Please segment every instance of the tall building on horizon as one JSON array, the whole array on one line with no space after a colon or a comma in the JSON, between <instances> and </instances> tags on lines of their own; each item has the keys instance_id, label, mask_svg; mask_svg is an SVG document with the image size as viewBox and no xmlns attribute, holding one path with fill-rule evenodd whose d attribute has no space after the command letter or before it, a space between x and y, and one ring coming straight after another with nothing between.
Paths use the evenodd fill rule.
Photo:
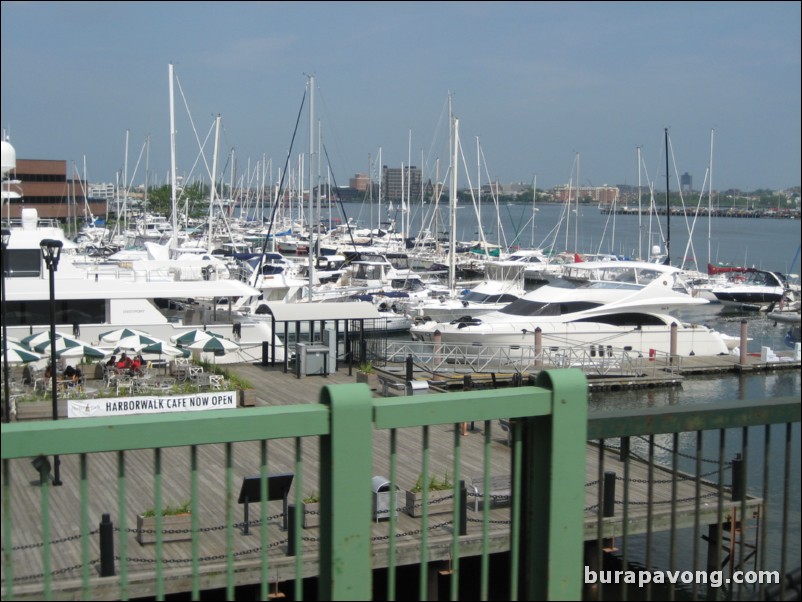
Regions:
<instances>
[{"instance_id":1,"label":"tall building on horizon","mask_svg":"<svg viewBox=\"0 0 802 602\"><path fill-rule=\"evenodd\" d=\"M383 197L388 200L400 201L402 198L402 189L405 197L414 200L419 200L421 196L421 184L422 178L420 169L414 166L403 167L404 182L402 188L402 168L390 168L383 165L382 172L382 179Z\"/></svg>"}]
</instances>

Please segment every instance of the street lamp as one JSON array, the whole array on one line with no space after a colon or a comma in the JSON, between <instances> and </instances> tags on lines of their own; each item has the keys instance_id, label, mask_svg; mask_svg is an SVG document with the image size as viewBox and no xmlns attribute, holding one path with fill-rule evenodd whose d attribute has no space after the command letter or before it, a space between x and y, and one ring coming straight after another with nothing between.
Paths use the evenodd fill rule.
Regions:
<instances>
[{"instance_id":1,"label":"street lamp","mask_svg":"<svg viewBox=\"0 0 802 602\"><path fill-rule=\"evenodd\" d=\"M58 420L57 375L56 352L55 311L55 293L54 274L57 269L63 242L55 239L44 239L40 243L43 258L49 272L50 320L51 362L52 416L53 420ZM53 485L58 486L62 484L60 477L60 461L58 455L54 455L54 470Z\"/></svg>"},{"instance_id":2,"label":"street lamp","mask_svg":"<svg viewBox=\"0 0 802 602\"><path fill-rule=\"evenodd\" d=\"M6 302L6 294L5 285L8 266L6 256L6 251L10 238L10 230L4 228L2 231L2 243L0 260L2 261L2 277L0 280L0 293L2 297L0 314L2 312L3 364L4 396L5 400L3 419L4 422L10 422L10 410L11 404L9 380L8 351L7 319Z\"/></svg>"}]
</instances>

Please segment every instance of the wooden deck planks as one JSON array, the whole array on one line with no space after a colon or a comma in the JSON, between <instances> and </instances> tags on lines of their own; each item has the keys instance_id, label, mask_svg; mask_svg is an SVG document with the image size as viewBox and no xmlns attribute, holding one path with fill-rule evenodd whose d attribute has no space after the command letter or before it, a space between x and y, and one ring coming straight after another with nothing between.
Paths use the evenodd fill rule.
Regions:
<instances>
[{"instance_id":1,"label":"wooden deck planks","mask_svg":"<svg viewBox=\"0 0 802 602\"><path fill-rule=\"evenodd\" d=\"M199 533L199 557L204 558L203 587L222 587L226 573L215 569L225 565L226 521L226 460L224 444L198 447ZM125 452L126 533L117 535L126 538L129 576L135 595L153 594L155 545L141 546L135 539L136 514L153 506L154 476L154 453L148 449ZM79 539L82 506L79 488L79 457L62 455L61 475L64 485L50 489L50 541L66 541L52 545L51 572L82 566ZM234 369L257 389L256 404L317 403L321 385L356 381L345 369L326 377L312 376L299 379L279 369L245 364ZM10 489L14 547L42 542L42 527L39 521L40 487L30 484L37 476L29 460L12 461ZM90 529L96 529L103 513L108 513L119 528L118 454L100 454L89 459L88 476ZM162 450L163 504L179 504L190 498L190 456L187 447ZM397 483L402 490L413 485L421 471L422 429L399 429L397 437ZM280 581L294 578L295 560L285 556L286 532L281 530L281 502L270 502L267 511L270 548L270 578ZM237 582L254 583L260 579L260 528L257 524L246 537L234 529ZM442 476L447 470L453 481L453 452L455 425L430 426L431 475ZM638 504L647 500L647 466L633 459L630 466L630 534L645 529L645 507ZM236 500L243 477L260 474L260 446L257 441L233 445L232 497ZM165 543L167 593L186 591L188 565L176 561L190 558L191 542ZM464 480L483 474L484 423L476 423L477 431L460 437L462 461L460 471ZM295 472L295 441L283 440L268 443L268 464L271 473ZM303 440L303 496L317 491L319 451L317 440ZM510 469L506 435L495 420L491 424L491 474L502 474ZM15 577L38 576L43 570L41 546L14 550ZM389 432L374 431L374 474L390 477ZM430 559L447 559L452 536L450 524L430 531ZM303 531L304 575L317 575L316 529ZM481 506L478 514L469 509L469 536L465 537L464 553L479 549L481 541ZM420 557L417 535L399 538L398 563L403 564ZM54 576L53 589L67 595L79 585L80 568ZM96 566L90 570L99 597L114 597L119 593L116 579L98 581ZM18 599L38 598L42 590L36 577L14 588ZM598 479L598 446L588 445L586 484ZM507 525L491 523L492 550L505 550ZM395 533L417 532L421 527L420 520L400 513ZM677 488L677 499L694 498L696 484L692 481L680 481ZM586 512L586 539L597 538L596 509ZM623 476L623 466L614 452L605 453L605 468ZM620 534L621 508L618 504L615 518L605 520L605 533ZM655 528L666 528L665 504L654 504ZM670 484L655 485L653 502L670 500ZM677 505L677 512L685 522L694 515L692 501ZM492 506L492 521L508 521L509 507ZM597 488L587 486L585 504L588 509L597 504ZM390 522L384 521L373 525L375 537L387 536ZM385 541L375 542L377 563L386 562ZM90 542L90 559L99 558L97 535ZM447 514L430 517L429 527L451 520ZM705 508L703 524L715 520L716 508ZM234 523L242 521L242 506L234 504ZM251 504L250 520L259 520L259 504ZM659 469L654 477L660 481L671 476ZM617 483L617 499L623 499L623 484ZM296 481L290 493L290 503L294 503ZM706 485L703 495L714 490ZM760 500L749 500L750 507Z\"/></svg>"}]
</instances>

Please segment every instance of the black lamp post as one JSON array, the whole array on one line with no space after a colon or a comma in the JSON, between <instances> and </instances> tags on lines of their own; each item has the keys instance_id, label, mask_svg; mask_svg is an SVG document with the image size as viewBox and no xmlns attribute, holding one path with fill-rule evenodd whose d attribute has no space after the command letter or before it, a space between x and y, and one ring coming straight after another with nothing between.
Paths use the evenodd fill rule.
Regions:
<instances>
[{"instance_id":1,"label":"black lamp post","mask_svg":"<svg viewBox=\"0 0 802 602\"><path fill-rule=\"evenodd\" d=\"M0 279L0 294L2 295L1 308L2 317L3 361L4 394L5 402L3 412L3 422L10 422L10 410L11 404L9 378L8 355L7 317L6 304L6 292L5 288L6 276L8 271L6 255L6 251L10 238L10 230L4 228L2 231L2 251L1 255L2 267L2 279Z\"/></svg>"},{"instance_id":2,"label":"black lamp post","mask_svg":"<svg viewBox=\"0 0 802 602\"><path fill-rule=\"evenodd\" d=\"M53 420L58 420L57 372L56 353L55 308L55 293L54 274L57 268L63 243L59 240L45 239L40 242L43 259L49 272L50 296L50 329L51 351L51 363L52 415ZM54 475L52 485L57 486L62 484L60 477L60 461L58 455L54 455Z\"/></svg>"}]
</instances>

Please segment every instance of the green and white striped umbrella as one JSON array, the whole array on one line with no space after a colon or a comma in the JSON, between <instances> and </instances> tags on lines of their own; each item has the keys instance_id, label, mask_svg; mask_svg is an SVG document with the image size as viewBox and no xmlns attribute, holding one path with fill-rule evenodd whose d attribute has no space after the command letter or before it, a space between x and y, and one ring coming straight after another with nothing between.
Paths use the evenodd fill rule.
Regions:
<instances>
[{"instance_id":1,"label":"green and white striped umbrella","mask_svg":"<svg viewBox=\"0 0 802 602\"><path fill-rule=\"evenodd\" d=\"M23 345L32 350L43 343L47 343L49 346L50 338L50 331L46 330L23 338L20 342ZM60 333L56 332L56 338L57 340L65 336Z\"/></svg>"},{"instance_id":2,"label":"green and white striped umbrella","mask_svg":"<svg viewBox=\"0 0 802 602\"><path fill-rule=\"evenodd\" d=\"M65 357L69 358L86 357L95 359L99 359L107 356L106 352L83 341L62 335L57 334L56 339L56 357ZM51 344L49 338L49 332L46 340L41 342L32 347L35 352L48 354L51 350Z\"/></svg>"},{"instance_id":3,"label":"green and white striped umbrella","mask_svg":"<svg viewBox=\"0 0 802 602\"><path fill-rule=\"evenodd\" d=\"M131 337L139 337L145 339L150 339L150 343L154 342L156 339L146 332L126 327L107 332L100 335L99 340L104 343L117 343L124 339L127 339Z\"/></svg>"},{"instance_id":4,"label":"green and white striped umbrella","mask_svg":"<svg viewBox=\"0 0 802 602\"><path fill-rule=\"evenodd\" d=\"M171 342L188 347L199 341L204 341L210 338L222 339L224 336L218 333L201 329L194 329L179 335L174 335L170 337Z\"/></svg>"},{"instance_id":5,"label":"green and white striped umbrella","mask_svg":"<svg viewBox=\"0 0 802 602\"><path fill-rule=\"evenodd\" d=\"M31 351L19 344L10 340L0 347L0 349L8 351L5 356L9 364L13 364L26 363L42 359L43 356L37 353Z\"/></svg>"},{"instance_id":6,"label":"green and white striped umbrella","mask_svg":"<svg viewBox=\"0 0 802 602\"><path fill-rule=\"evenodd\" d=\"M116 341L116 346L115 353L119 353L121 351L139 351L144 346L156 344L162 342L158 339L144 334L132 334Z\"/></svg>"},{"instance_id":7,"label":"green and white striped umbrella","mask_svg":"<svg viewBox=\"0 0 802 602\"><path fill-rule=\"evenodd\" d=\"M164 341L156 340L154 343L132 347L118 346L114 351L115 354L125 351L132 351L136 353L159 355L165 355L174 357L179 356L187 357L191 356L191 352L187 349L179 348Z\"/></svg>"},{"instance_id":8,"label":"green and white striped umbrella","mask_svg":"<svg viewBox=\"0 0 802 602\"><path fill-rule=\"evenodd\" d=\"M214 356L219 356L229 352L239 350L240 346L234 342L222 337L208 336L205 340L201 339L187 346L190 349L214 354Z\"/></svg>"}]
</instances>

